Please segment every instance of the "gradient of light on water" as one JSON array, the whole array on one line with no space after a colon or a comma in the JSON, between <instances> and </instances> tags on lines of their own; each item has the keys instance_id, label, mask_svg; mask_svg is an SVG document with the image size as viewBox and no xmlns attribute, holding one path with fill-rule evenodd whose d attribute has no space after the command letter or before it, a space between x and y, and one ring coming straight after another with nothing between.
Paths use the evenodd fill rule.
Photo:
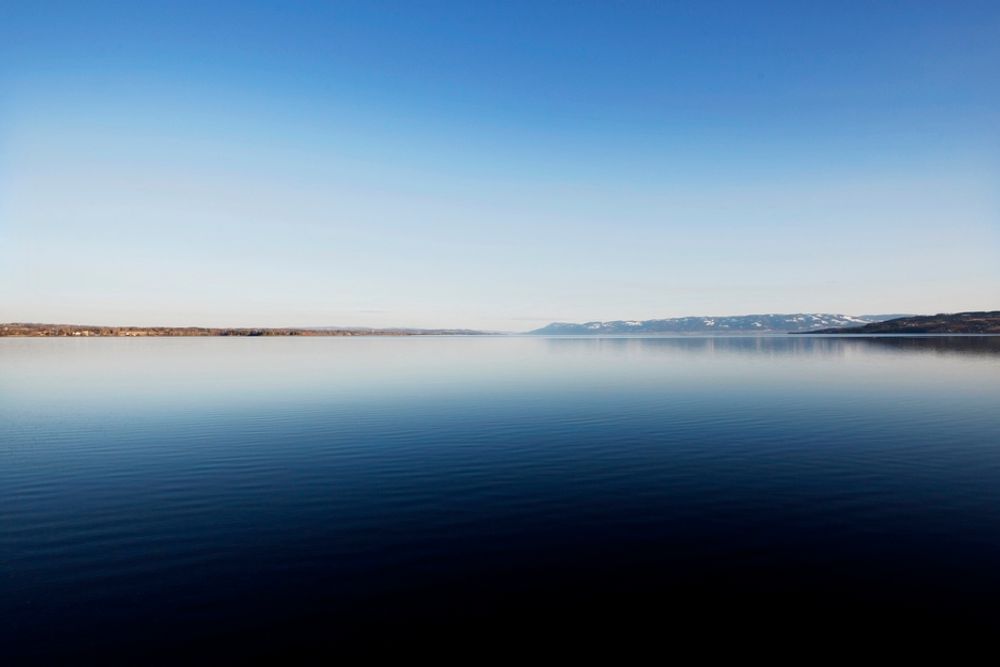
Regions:
<instances>
[{"instance_id":1,"label":"gradient of light on water","mask_svg":"<svg viewBox=\"0 0 1000 667\"><path fill-rule=\"evenodd\" d=\"M0 340L0 630L18 651L44 657L51 650L150 651L226 643L249 634L271 650L292 642L334 643L378 629L383 637L422 629L530 624L544 617L610 623L613 615L651 624L683 613L690 623L711 608L715 625L747 613L787 620L799 609L912 614L912 618L993 625L992 601L1000 586L1000 338L645 338L365 338Z\"/></svg>"}]
</instances>

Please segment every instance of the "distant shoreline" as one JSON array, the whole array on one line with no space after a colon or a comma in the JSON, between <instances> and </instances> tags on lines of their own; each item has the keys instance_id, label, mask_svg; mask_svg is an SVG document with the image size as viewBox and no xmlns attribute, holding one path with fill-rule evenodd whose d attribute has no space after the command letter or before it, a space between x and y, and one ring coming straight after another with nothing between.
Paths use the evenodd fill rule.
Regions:
<instances>
[{"instance_id":1,"label":"distant shoreline","mask_svg":"<svg viewBox=\"0 0 1000 667\"><path fill-rule=\"evenodd\" d=\"M35 338L130 337L332 337L383 336L460 336L517 335L592 338L611 337L683 336L688 337L818 335L828 336L903 335L1000 335L1000 311L974 311L968 312L922 316L907 316L866 323L862 325L781 330L781 325L790 326L805 321L840 319L864 320L848 316L815 314L730 316L725 318L677 318L661 320L574 324L554 323L537 330L520 333L459 329L443 329L335 327L210 327L188 326L119 326L20 322L0 323L0 337Z\"/></svg>"},{"instance_id":2,"label":"distant shoreline","mask_svg":"<svg viewBox=\"0 0 1000 667\"><path fill-rule=\"evenodd\" d=\"M295 336L312 337L387 336L470 335L483 335L488 332L460 329L418 329L396 328L379 329L373 328L309 328L287 327L276 328L262 327L228 327L112 326L28 323L0 323L0 337L36 338L127 337L287 337Z\"/></svg>"}]
</instances>

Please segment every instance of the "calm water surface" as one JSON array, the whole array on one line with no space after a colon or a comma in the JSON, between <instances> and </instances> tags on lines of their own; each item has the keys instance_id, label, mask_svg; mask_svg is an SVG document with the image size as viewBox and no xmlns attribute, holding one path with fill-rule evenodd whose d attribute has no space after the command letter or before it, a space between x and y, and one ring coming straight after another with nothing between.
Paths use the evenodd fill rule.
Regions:
<instances>
[{"instance_id":1,"label":"calm water surface","mask_svg":"<svg viewBox=\"0 0 1000 667\"><path fill-rule=\"evenodd\" d=\"M192 652L241 659L266 653L465 638L580 637L592 632L649 634L827 627L867 631L890 624L997 628L1000 614L1000 338L427 338L125 339L0 339L0 636L8 656L45 659L69 655L159 657Z\"/></svg>"}]
</instances>

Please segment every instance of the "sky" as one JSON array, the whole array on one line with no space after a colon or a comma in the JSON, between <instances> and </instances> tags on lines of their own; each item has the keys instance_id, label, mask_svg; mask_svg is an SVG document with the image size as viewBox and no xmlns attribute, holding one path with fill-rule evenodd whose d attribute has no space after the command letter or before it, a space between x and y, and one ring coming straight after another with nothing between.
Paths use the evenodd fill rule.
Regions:
<instances>
[{"instance_id":1,"label":"sky","mask_svg":"<svg viewBox=\"0 0 1000 667\"><path fill-rule=\"evenodd\" d=\"M0 1L0 321L154 325L463 327L520 332L554 322L778 312L929 313L1000 308L1000 2L612 2L70 2Z\"/></svg>"}]
</instances>

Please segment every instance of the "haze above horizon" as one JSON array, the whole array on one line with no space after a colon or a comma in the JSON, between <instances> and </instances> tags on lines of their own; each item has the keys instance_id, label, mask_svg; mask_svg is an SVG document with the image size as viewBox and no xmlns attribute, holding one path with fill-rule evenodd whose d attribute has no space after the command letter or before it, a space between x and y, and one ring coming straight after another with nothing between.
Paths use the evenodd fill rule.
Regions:
<instances>
[{"instance_id":1,"label":"haze above horizon","mask_svg":"<svg viewBox=\"0 0 1000 667\"><path fill-rule=\"evenodd\" d=\"M994 2L913 3L448 3L108 3L32 2L7 5L0 26L0 321L157 325L425 327L525 331L556 321L637 320L708 314L769 313L934 313L995 309L1000 298L1000 5Z\"/></svg>"}]
</instances>

